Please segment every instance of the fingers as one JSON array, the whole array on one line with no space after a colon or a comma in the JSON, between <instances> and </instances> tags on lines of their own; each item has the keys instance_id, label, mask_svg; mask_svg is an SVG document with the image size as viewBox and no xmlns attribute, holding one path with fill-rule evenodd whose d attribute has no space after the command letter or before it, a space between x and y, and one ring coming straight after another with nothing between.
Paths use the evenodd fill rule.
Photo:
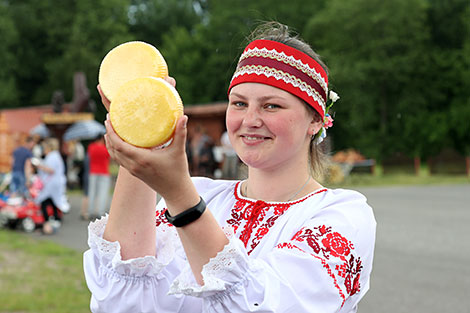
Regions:
<instances>
[{"instance_id":1,"label":"fingers","mask_svg":"<svg viewBox=\"0 0 470 313\"><path fill-rule=\"evenodd\" d=\"M168 76L164 78L165 80L166 81L174 87L176 88L176 81L173 77L169 76Z\"/></svg>"},{"instance_id":2,"label":"fingers","mask_svg":"<svg viewBox=\"0 0 470 313\"><path fill-rule=\"evenodd\" d=\"M98 83L97 88L99 93L101 97L101 100L103 104L107 110L108 111L109 111L110 103L110 102L106 97L102 91L102 90L99 84Z\"/></svg>"},{"instance_id":3,"label":"fingers","mask_svg":"<svg viewBox=\"0 0 470 313\"><path fill-rule=\"evenodd\" d=\"M106 134L104 136L106 148L107 148L108 152L113 160L117 161L116 158L113 146L112 141L110 137L115 135L114 129L113 129L109 119L107 118L104 123L105 125L106 130Z\"/></svg>"},{"instance_id":4,"label":"fingers","mask_svg":"<svg viewBox=\"0 0 470 313\"><path fill-rule=\"evenodd\" d=\"M187 132L187 126L188 116L184 115L183 116L179 118L176 125L175 132L172 144L171 145L175 146L180 152L184 152L185 151Z\"/></svg>"}]
</instances>

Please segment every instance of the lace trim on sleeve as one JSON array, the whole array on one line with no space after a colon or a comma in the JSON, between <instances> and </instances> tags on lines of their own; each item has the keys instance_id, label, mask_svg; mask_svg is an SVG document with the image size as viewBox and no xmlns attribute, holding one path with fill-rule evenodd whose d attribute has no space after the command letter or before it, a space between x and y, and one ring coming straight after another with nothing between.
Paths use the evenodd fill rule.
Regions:
<instances>
[{"instance_id":1,"label":"lace trim on sleeve","mask_svg":"<svg viewBox=\"0 0 470 313\"><path fill-rule=\"evenodd\" d=\"M88 229L89 236L88 239L88 244L96 256L105 267L114 271L118 274L128 276L154 276L159 274L163 269L167 265L173 260L178 241L177 234L164 224L157 229L157 257L153 256L147 256L126 260L122 260L120 251L121 249L119 242L111 242L102 238L108 219L107 215L89 224Z\"/></svg>"},{"instance_id":2,"label":"lace trim on sleeve","mask_svg":"<svg viewBox=\"0 0 470 313\"><path fill-rule=\"evenodd\" d=\"M256 262L248 263L248 256L242 242L234 236L232 228L223 229L230 242L213 258L211 258L209 262L203 266L202 274L204 282L203 286L199 285L196 281L190 267L186 266L179 276L175 280L170 287L169 294L182 294L200 297L205 297L214 295L221 291L227 293L246 281L248 273L257 270Z\"/></svg>"}]
</instances>

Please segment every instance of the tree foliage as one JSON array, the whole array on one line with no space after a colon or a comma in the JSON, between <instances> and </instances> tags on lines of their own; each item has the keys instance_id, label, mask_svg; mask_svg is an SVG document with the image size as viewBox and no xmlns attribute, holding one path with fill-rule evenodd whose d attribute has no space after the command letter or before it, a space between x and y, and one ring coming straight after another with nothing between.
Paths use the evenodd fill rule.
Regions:
<instances>
[{"instance_id":1,"label":"tree foliage","mask_svg":"<svg viewBox=\"0 0 470 313\"><path fill-rule=\"evenodd\" d=\"M17 87L17 77L15 74L17 67L16 61L18 61L13 50L15 46L17 46L19 39L18 33L12 17L6 13L8 8L4 3L0 2L0 32L2 39L2 43L0 46L0 87L0 103L6 107L12 107L18 105L18 99L19 97Z\"/></svg>"},{"instance_id":2,"label":"tree foliage","mask_svg":"<svg viewBox=\"0 0 470 313\"><path fill-rule=\"evenodd\" d=\"M161 50L169 66L170 74L177 79L179 91L186 105L225 100L227 87L248 34L262 21L274 20L288 25L299 33L323 58L330 70L330 85L342 98L334 107L335 125L329 133L334 137L335 149L354 147L370 157L381 159L397 151L413 156L425 157L438 153L443 147L453 147L465 154L470 153L470 10L468 0L317 0L313 1L295 0L288 1L258 0L102 0L24 1L2 0L0 4L0 31L2 42L0 49L0 103L2 107L28 106L48 103L54 90L63 89L67 100L72 98L72 78L75 71L85 71L92 97L100 102L95 89L99 65L106 52L118 44L130 40L142 40L155 45ZM105 113L102 109L97 114L101 120Z\"/></svg>"}]
</instances>

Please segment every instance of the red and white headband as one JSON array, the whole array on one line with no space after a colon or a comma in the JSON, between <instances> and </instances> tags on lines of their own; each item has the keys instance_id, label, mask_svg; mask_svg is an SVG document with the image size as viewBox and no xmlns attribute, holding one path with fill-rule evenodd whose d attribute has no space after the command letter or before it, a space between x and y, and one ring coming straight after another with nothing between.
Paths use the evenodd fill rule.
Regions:
<instances>
[{"instance_id":1,"label":"red and white headband","mask_svg":"<svg viewBox=\"0 0 470 313\"><path fill-rule=\"evenodd\" d=\"M300 98L310 105L321 115L322 119L325 118L328 89L328 78L326 73L322 66L311 57L304 53L294 48L276 41L266 40L255 40L246 47L239 60L237 68L232 78L228 91L229 93L231 88L239 84L247 82L263 83L286 91Z\"/></svg>"}]
</instances>

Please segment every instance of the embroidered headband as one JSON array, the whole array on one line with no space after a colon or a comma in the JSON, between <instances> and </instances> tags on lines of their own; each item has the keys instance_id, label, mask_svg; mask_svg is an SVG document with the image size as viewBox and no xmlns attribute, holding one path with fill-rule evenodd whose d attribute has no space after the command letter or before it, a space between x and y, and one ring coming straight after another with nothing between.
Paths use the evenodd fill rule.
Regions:
<instances>
[{"instance_id":1,"label":"embroidered headband","mask_svg":"<svg viewBox=\"0 0 470 313\"><path fill-rule=\"evenodd\" d=\"M294 48L276 41L266 40L254 40L246 47L239 60L237 68L232 78L228 91L229 93L231 88L239 84L247 82L263 83L286 91L302 99L317 111L323 119L325 118L327 101L328 85L328 78L326 73L322 66L311 57L304 53Z\"/></svg>"}]
</instances>

